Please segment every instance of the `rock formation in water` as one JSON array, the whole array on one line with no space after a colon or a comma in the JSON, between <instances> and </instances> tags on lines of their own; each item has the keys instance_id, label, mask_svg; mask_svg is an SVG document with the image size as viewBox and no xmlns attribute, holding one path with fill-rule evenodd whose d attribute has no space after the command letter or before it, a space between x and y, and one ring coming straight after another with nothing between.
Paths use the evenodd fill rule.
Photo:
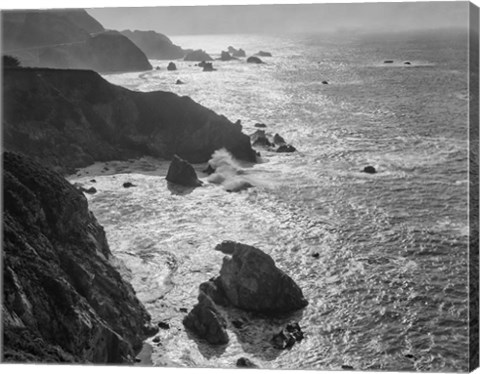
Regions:
<instances>
[{"instance_id":1,"label":"rock formation in water","mask_svg":"<svg viewBox=\"0 0 480 374\"><path fill-rule=\"evenodd\" d=\"M181 97L169 92L136 92L110 84L94 71L82 71L22 68L4 69L3 86L4 117L3 122L3 144L5 149L26 154L63 172L71 172L76 168L88 166L96 161L124 160L141 156L150 156L169 159L175 154L192 163L207 162L215 150L225 148L238 159L254 162L256 158L255 153L251 147L249 137L241 132L241 127L234 124L227 119L196 103L188 97Z\"/></svg>"},{"instance_id":2,"label":"rock formation in water","mask_svg":"<svg viewBox=\"0 0 480 374\"><path fill-rule=\"evenodd\" d=\"M167 67L167 70L170 71L176 71L177 69L176 65L174 64L176 63L170 62L169 63Z\"/></svg>"},{"instance_id":3,"label":"rock formation in water","mask_svg":"<svg viewBox=\"0 0 480 374\"><path fill-rule=\"evenodd\" d=\"M12 54L20 60L23 66L92 69L101 72L136 71L148 70L152 68L145 55L132 41L117 32L111 31L107 32L96 20L83 10L74 9L72 10L32 10L6 11L2 13L3 27L3 49L5 54L12 50Z\"/></svg>"},{"instance_id":4,"label":"rock formation in water","mask_svg":"<svg viewBox=\"0 0 480 374\"><path fill-rule=\"evenodd\" d=\"M202 50L195 50L195 51L188 52L184 58L185 61L211 61L213 60L211 56L209 54Z\"/></svg>"},{"instance_id":5,"label":"rock formation in water","mask_svg":"<svg viewBox=\"0 0 480 374\"><path fill-rule=\"evenodd\" d=\"M202 185L202 182L198 178L196 173L193 167L186 161L182 159L175 154L171 162L167 173L166 180L172 183L188 187L198 187Z\"/></svg>"},{"instance_id":6,"label":"rock formation in water","mask_svg":"<svg viewBox=\"0 0 480 374\"><path fill-rule=\"evenodd\" d=\"M257 146L265 146L270 147L268 146L273 146L273 144L268 138L266 134L265 130L257 130L252 134L250 136L252 145Z\"/></svg>"},{"instance_id":7,"label":"rock formation in water","mask_svg":"<svg viewBox=\"0 0 480 374\"><path fill-rule=\"evenodd\" d=\"M4 360L10 362L49 362L114 363L132 362L147 335L153 335L156 331L150 324L150 317L137 299L131 286L123 280L110 262L112 258L103 229L89 210L86 198L58 174L21 155L5 152L3 156L3 296L2 315L3 321L3 348Z\"/></svg>"},{"instance_id":8,"label":"rock formation in water","mask_svg":"<svg viewBox=\"0 0 480 374\"><path fill-rule=\"evenodd\" d=\"M261 59L255 56L252 56L247 58L247 63L252 63L261 64L264 62Z\"/></svg>"},{"instance_id":9,"label":"rock formation in water","mask_svg":"<svg viewBox=\"0 0 480 374\"><path fill-rule=\"evenodd\" d=\"M366 166L365 168L364 166L363 172L371 174L375 174L377 172L375 168L372 166Z\"/></svg>"},{"instance_id":10,"label":"rock formation in water","mask_svg":"<svg viewBox=\"0 0 480 374\"><path fill-rule=\"evenodd\" d=\"M153 31L125 30L120 32L139 47L148 58L161 60L170 59L179 59L185 57L185 51L180 47L172 43L172 41L165 35Z\"/></svg>"},{"instance_id":11,"label":"rock formation in water","mask_svg":"<svg viewBox=\"0 0 480 374\"><path fill-rule=\"evenodd\" d=\"M246 57L246 52L242 49L241 48L239 49L238 50L231 46L228 47L228 52L234 57Z\"/></svg>"},{"instance_id":12,"label":"rock formation in water","mask_svg":"<svg viewBox=\"0 0 480 374\"><path fill-rule=\"evenodd\" d=\"M280 144L276 150L277 153L291 153L296 151L296 148L293 146L289 144Z\"/></svg>"},{"instance_id":13,"label":"rock formation in water","mask_svg":"<svg viewBox=\"0 0 480 374\"><path fill-rule=\"evenodd\" d=\"M236 58L231 56L229 52L223 51L222 50L220 60L223 61L237 60L236 59Z\"/></svg>"},{"instance_id":14,"label":"rock formation in water","mask_svg":"<svg viewBox=\"0 0 480 374\"><path fill-rule=\"evenodd\" d=\"M308 304L297 284L286 274L275 266L274 260L260 249L247 245L230 241L224 241L214 249L228 255L224 258L220 274L215 282L223 292L231 304L241 309L272 314L290 312L303 308Z\"/></svg>"},{"instance_id":15,"label":"rock formation in water","mask_svg":"<svg viewBox=\"0 0 480 374\"><path fill-rule=\"evenodd\" d=\"M213 64L208 62L206 62L202 64L203 68L203 71L206 72L217 71L215 70L217 69L213 68Z\"/></svg>"}]
</instances>

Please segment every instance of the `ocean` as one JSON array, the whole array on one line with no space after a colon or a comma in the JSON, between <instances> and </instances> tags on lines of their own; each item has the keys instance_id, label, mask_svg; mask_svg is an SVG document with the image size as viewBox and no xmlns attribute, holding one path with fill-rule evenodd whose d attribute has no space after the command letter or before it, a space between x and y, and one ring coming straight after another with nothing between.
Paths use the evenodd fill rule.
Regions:
<instances>
[{"instance_id":1,"label":"ocean","mask_svg":"<svg viewBox=\"0 0 480 374\"><path fill-rule=\"evenodd\" d=\"M145 91L164 90L187 96L234 121L240 119L246 135L255 132L254 123L265 123L267 132L278 133L298 150L293 153L275 153L261 149L261 163L244 165L223 155L230 167L244 170L242 178L255 186L239 193L228 193L224 185L209 183L202 164L195 167L205 185L187 194L179 194L168 188L165 178L168 162L149 158L92 165L69 179L96 187L98 193L88 196L90 207L106 231L111 250L125 265L118 264L155 320L168 322L171 328L159 331L160 343L147 340L152 365L233 368L238 357L247 357L262 368L339 370L342 366L365 370L467 371L468 367L468 55L466 30L369 35L360 33L273 35L201 35L172 37L173 42L185 48L203 48L215 58L230 45L246 50L247 57L261 50L272 52L272 57L261 57L265 64L247 64L244 60L212 63L218 71L204 72L192 62L175 61L178 71L166 71L167 61L150 61L159 71L105 75L106 80L133 90ZM181 325L183 317L196 303L199 284L219 274L223 255L212 249L223 240L233 240L256 246L272 256L278 266L298 283L310 305L286 319L269 319L238 311L231 312L245 323L241 329L228 325L229 345L215 348L197 339ZM269 341L285 322L298 320L306 338L289 350L276 350ZM376 175L361 172L367 164L377 168ZM137 185L133 189L121 187L126 180ZM227 173L227 183L237 183L233 176ZM174 84L180 78L185 84Z\"/></svg>"}]
</instances>

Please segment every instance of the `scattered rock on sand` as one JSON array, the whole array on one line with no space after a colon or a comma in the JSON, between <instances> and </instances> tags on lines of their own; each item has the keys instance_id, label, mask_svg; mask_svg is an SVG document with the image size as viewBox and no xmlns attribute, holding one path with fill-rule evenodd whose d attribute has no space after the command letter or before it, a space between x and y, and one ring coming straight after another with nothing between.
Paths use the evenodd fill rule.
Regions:
<instances>
[{"instance_id":1,"label":"scattered rock on sand","mask_svg":"<svg viewBox=\"0 0 480 374\"><path fill-rule=\"evenodd\" d=\"M166 176L167 181L180 185L190 187L197 187L202 185L202 182L198 178L194 169L191 164L176 155L174 155Z\"/></svg>"}]
</instances>

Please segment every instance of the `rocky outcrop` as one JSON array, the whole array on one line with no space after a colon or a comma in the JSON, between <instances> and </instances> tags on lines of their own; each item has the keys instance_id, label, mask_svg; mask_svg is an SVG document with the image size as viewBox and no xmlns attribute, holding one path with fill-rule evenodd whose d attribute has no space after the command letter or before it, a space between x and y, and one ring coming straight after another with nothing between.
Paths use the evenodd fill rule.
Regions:
<instances>
[{"instance_id":1,"label":"rocky outcrop","mask_svg":"<svg viewBox=\"0 0 480 374\"><path fill-rule=\"evenodd\" d=\"M150 317L137 299L131 286L125 282L110 263L112 258L103 229L89 210L86 198L58 174L21 155L5 152L3 156L3 190L4 194L3 215L3 301L2 305L3 331L3 352L5 361L46 363L51 362L110 363L132 362L144 339L156 331L150 324Z\"/></svg>"},{"instance_id":2,"label":"rocky outcrop","mask_svg":"<svg viewBox=\"0 0 480 374\"><path fill-rule=\"evenodd\" d=\"M125 30L120 32L139 47L148 58L161 60L178 59L185 57L185 51L180 47L172 43L172 41L165 35L153 31Z\"/></svg>"},{"instance_id":3,"label":"rocky outcrop","mask_svg":"<svg viewBox=\"0 0 480 374\"><path fill-rule=\"evenodd\" d=\"M237 58L232 57L229 52L223 51L222 50L220 60L223 61L228 61L236 59Z\"/></svg>"},{"instance_id":4,"label":"rocky outcrop","mask_svg":"<svg viewBox=\"0 0 480 374\"><path fill-rule=\"evenodd\" d=\"M290 323L285 326L281 331L272 338L272 343L275 348L280 349L284 349L291 348L296 342L300 342L304 338L304 334L300 327L298 323L294 322L295 323Z\"/></svg>"},{"instance_id":5,"label":"rocky outcrop","mask_svg":"<svg viewBox=\"0 0 480 374\"><path fill-rule=\"evenodd\" d=\"M188 53L187 54L184 58L185 61L211 61L213 60L211 56L209 54L202 50L196 50Z\"/></svg>"},{"instance_id":6,"label":"rocky outcrop","mask_svg":"<svg viewBox=\"0 0 480 374\"><path fill-rule=\"evenodd\" d=\"M255 56L266 57L272 57L272 54L269 52L264 51L260 51L254 55L257 55Z\"/></svg>"},{"instance_id":7,"label":"rocky outcrop","mask_svg":"<svg viewBox=\"0 0 480 374\"><path fill-rule=\"evenodd\" d=\"M197 187L202 185L202 182L198 178L196 173L193 167L186 161L180 158L175 154L167 172L166 180L172 183L188 187Z\"/></svg>"},{"instance_id":8,"label":"rocky outcrop","mask_svg":"<svg viewBox=\"0 0 480 374\"><path fill-rule=\"evenodd\" d=\"M273 314L291 312L303 308L308 304L297 284L286 274L275 266L273 259L261 250L249 245L228 241L224 241L214 249L228 255L224 258L219 277L215 280L215 284L221 290L232 305L244 310Z\"/></svg>"},{"instance_id":9,"label":"rocky outcrop","mask_svg":"<svg viewBox=\"0 0 480 374\"><path fill-rule=\"evenodd\" d=\"M170 71L176 71L177 69L176 65L174 64L176 63L170 62L169 63L167 67L167 70Z\"/></svg>"},{"instance_id":10,"label":"rocky outcrop","mask_svg":"<svg viewBox=\"0 0 480 374\"><path fill-rule=\"evenodd\" d=\"M261 59L255 56L252 56L247 58L247 63L263 64L262 63L264 62Z\"/></svg>"},{"instance_id":11,"label":"rocky outcrop","mask_svg":"<svg viewBox=\"0 0 480 374\"><path fill-rule=\"evenodd\" d=\"M239 49L238 50L231 46L228 47L228 52L234 57L246 57L246 52L242 49L241 48Z\"/></svg>"},{"instance_id":12,"label":"rocky outcrop","mask_svg":"<svg viewBox=\"0 0 480 374\"><path fill-rule=\"evenodd\" d=\"M23 153L63 172L71 172L76 168L88 166L96 161L124 160L141 156L151 156L170 160L175 154L191 163L207 162L215 150L225 148L237 159L254 162L257 157L251 147L249 137L241 132L241 127L234 124L227 119L196 103L188 97L181 97L169 92L135 92L110 84L93 71L13 68L4 70L3 83L3 145L5 149Z\"/></svg>"},{"instance_id":13,"label":"rocky outcrop","mask_svg":"<svg viewBox=\"0 0 480 374\"><path fill-rule=\"evenodd\" d=\"M117 32L108 32L93 18L83 10L37 10L35 11L20 11L4 12L2 16L4 23L3 35L4 51L13 50L12 54L20 60L23 66L81 69L91 69L102 72L139 71L152 69L145 54L130 40Z\"/></svg>"},{"instance_id":14,"label":"rocky outcrop","mask_svg":"<svg viewBox=\"0 0 480 374\"><path fill-rule=\"evenodd\" d=\"M184 318L183 323L185 327L195 333L199 337L214 345L220 345L227 344L229 340L226 330L226 321L218 310L214 302L204 293L200 291L198 302L186 317Z\"/></svg>"},{"instance_id":15,"label":"rocky outcrop","mask_svg":"<svg viewBox=\"0 0 480 374\"><path fill-rule=\"evenodd\" d=\"M252 134L250 136L252 145L257 146L267 146L265 147L273 146L273 144L268 138L266 134L265 130L257 130Z\"/></svg>"}]
</instances>

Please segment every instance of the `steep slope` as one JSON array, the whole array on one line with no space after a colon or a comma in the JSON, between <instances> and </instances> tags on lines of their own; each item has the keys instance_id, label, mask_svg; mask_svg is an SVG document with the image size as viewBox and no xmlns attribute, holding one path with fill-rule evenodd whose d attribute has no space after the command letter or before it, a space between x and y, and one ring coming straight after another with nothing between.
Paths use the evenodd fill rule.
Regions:
<instances>
[{"instance_id":1,"label":"steep slope","mask_svg":"<svg viewBox=\"0 0 480 374\"><path fill-rule=\"evenodd\" d=\"M89 210L86 198L61 176L23 156L5 151L3 155L3 303L2 307L3 329L3 352L5 361L38 362L79 362L112 363L132 362L134 355L142 345L142 341L151 330L149 316L136 297L132 287L121 279L120 275L109 262L111 255L103 229Z\"/></svg>"},{"instance_id":2,"label":"steep slope","mask_svg":"<svg viewBox=\"0 0 480 374\"><path fill-rule=\"evenodd\" d=\"M196 103L188 97L180 97L170 92L135 92L110 84L93 71L12 68L4 70L4 127L3 140L5 149L23 153L55 167L63 172L88 165L96 161L130 158L145 155L169 159L175 154L192 163L206 162L217 149L226 148L238 159L254 162L256 157L251 147L249 137L241 132L241 125L232 123L227 119Z\"/></svg>"},{"instance_id":3,"label":"steep slope","mask_svg":"<svg viewBox=\"0 0 480 374\"><path fill-rule=\"evenodd\" d=\"M116 32L106 32L100 24L83 10L78 9L74 10L8 11L2 12L3 28L3 52L18 57L24 66L67 68L80 68L91 69L102 72L135 71L150 70L152 67L143 52L129 39Z\"/></svg>"},{"instance_id":4,"label":"steep slope","mask_svg":"<svg viewBox=\"0 0 480 374\"><path fill-rule=\"evenodd\" d=\"M172 43L168 37L154 31L141 31L137 30L133 31L127 30L120 32L137 45L145 54L147 56L152 59L179 59L184 57L185 51L180 47Z\"/></svg>"}]
</instances>

